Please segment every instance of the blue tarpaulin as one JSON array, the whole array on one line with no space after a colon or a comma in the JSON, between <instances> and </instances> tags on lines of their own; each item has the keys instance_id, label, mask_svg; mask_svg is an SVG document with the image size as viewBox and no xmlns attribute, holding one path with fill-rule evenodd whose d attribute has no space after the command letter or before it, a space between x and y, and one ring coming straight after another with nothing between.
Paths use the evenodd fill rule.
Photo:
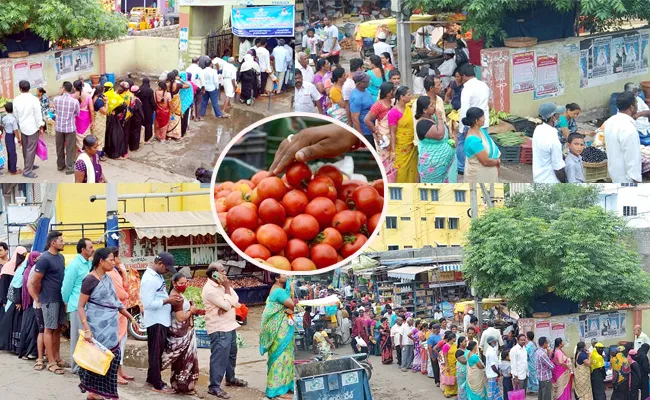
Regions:
<instances>
[{"instance_id":1,"label":"blue tarpaulin","mask_svg":"<svg viewBox=\"0 0 650 400\"><path fill-rule=\"evenodd\" d=\"M31 54L45 52L49 50L49 42L45 40L28 29L22 32L7 36L2 39L2 42L7 49L4 51L0 50L0 58L8 58L8 53L13 52L27 51Z\"/></svg>"},{"instance_id":2,"label":"blue tarpaulin","mask_svg":"<svg viewBox=\"0 0 650 400\"><path fill-rule=\"evenodd\" d=\"M48 250L44 247L46 246L46 241L49 230L50 218L41 217L38 223L33 245L32 246L32 250L34 250L42 252Z\"/></svg>"},{"instance_id":3,"label":"blue tarpaulin","mask_svg":"<svg viewBox=\"0 0 650 400\"><path fill-rule=\"evenodd\" d=\"M541 41L553 40L576 36L575 31L575 24L577 12L577 5L572 11L566 12L557 11L554 7L542 2L531 2L530 6L524 9L512 12L508 12L503 18L501 27L505 30L507 37L534 37ZM500 47L504 44L498 37L492 47Z\"/></svg>"}]
</instances>

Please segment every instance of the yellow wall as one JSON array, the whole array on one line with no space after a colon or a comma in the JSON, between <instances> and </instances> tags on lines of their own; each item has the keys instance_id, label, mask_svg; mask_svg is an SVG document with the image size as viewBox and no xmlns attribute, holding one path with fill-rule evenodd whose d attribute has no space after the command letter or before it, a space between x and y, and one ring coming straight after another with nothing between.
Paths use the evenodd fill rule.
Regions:
<instances>
[{"instance_id":1,"label":"yellow wall","mask_svg":"<svg viewBox=\"0 0 650 400\"><path fill-rule=\"evenodd\" d=\"M179 51L179 38L136 37L133 56L136 69L146 74L153 73L160 73L166 70L169 71L178 67L180 54Z\"/></svg>"},{"instance_id":2,"label":"yellow wall","mask_svg":"<svg viewBox=\"0 0 650 400\"><path fill-rule=\"evenodd\" d=\"M370 251L381 251L388 250L388 245L398 245L400 250L407 248L421 248L426 245L436 246L436 242L442 246L463 245L470 225L470 219L467 213L470 206L469 184L390 184L388 188L398 188L402 188L402 200L391 200L389 195L387 217L397 217L397 229L387 229L385 222L378 236L373 239L368 249ZM503 205L504 190L502 184L495 184L495 198L502 200L496 204ZM449 229L448 218L459 217L459 229ZM435 229L435 217L445 217L445 229ZM465 202L459 203L455 201L455 190L465 191ZM420 189L428 190L428 201L420 200ZM431 201L431 189L438 189L438 201ZM479 204L481 212L486 209L482 204L482 195L479 188ZM402 221L403 216L411 219L409 221ZM426 217L426 221L421 220Z\"/></svg>"}]
</instances>

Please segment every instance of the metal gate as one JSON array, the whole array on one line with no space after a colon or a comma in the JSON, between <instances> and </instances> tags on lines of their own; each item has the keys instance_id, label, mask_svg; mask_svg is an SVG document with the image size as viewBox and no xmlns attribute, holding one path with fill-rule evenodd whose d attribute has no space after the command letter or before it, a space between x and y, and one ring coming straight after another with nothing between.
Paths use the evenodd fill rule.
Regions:
<instances>
[{"instance_id":1,"label":"metal gate","mask_svg":"<svg viewBox=\"0 0 650 400\"><path fill-rule=\"evenodd\" d=\"M232 56L233 42L233 38L232 31L230 26L223 26L219 31L215 32L210 32L207 37L207 54L210 58L221 57L224 55L224 52L227 48L231 53Z\"/></svg>"}]
</instances>

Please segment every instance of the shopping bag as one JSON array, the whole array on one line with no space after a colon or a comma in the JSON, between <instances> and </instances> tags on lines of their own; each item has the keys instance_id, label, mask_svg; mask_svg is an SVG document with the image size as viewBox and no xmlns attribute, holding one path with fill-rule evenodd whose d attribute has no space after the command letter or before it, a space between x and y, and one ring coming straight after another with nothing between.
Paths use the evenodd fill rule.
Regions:
<instances>
[{"instance_id":1,"label":"shopping bag","mask_svg":"<svg viewBox=\"0 0 650 400\"><path fill-rule=\"evenodd\" d=\"M88 371L104 376L107 372L114 357L114 354L100 343L93 338L91 344L84 339L84 332L79 329L79 338L74 351L73 356L74 361L82 368Z\"/></svg>"},{"instance_id":2,"label":"shopping bag","mask_svg":"<svg viewBox=\"0 0 650 400\"><path fill-rule=\"evenodd\" d=\"M42 161L46 161L48 158L48 153L46 144L41 136L39 138L37 143L36 154Z\"/></svg>"},{"instance_id":3,"label":"shopping bag","mask_svg":"<svg viewBox=\"0 0 650 400\"><path fill-rule=\"evenodd\" d=\"M441 378L441 384L447 386L454 386L452 385L456 384L456 378L457 377L444 374L441 374L440 380Z\"/></svg>"},{"instance_id":4,"label":"shopping bag","mask_svg":"<svg viewBox=\"0 0 650 400\"><path fill-rule=\"evenodd\" d=\"M518 390L513 390L508 392L508 400L526 400L525 389L516 389Z\"/></svg>"}]
</instances>

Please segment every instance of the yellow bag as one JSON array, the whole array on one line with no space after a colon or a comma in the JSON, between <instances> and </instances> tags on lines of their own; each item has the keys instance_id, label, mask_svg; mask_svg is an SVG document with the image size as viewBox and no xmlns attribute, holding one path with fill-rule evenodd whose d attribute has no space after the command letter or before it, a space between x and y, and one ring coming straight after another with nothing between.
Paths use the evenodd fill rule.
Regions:
<instances>
[{"instance_id":1,"label":"yellow bag","mask_svg":"<svg viewBox=\"0 0 650 400\"><path fill-rule=\"evenodd\" d=\"M87 342L84 338L84 332L79 329L79 338L74 351L73 356L74 361L82 368L88 371L104 376L107 372L114 357L114 354L100 343L93 338L93 344Z\"/></svg>"}]
</instances>

